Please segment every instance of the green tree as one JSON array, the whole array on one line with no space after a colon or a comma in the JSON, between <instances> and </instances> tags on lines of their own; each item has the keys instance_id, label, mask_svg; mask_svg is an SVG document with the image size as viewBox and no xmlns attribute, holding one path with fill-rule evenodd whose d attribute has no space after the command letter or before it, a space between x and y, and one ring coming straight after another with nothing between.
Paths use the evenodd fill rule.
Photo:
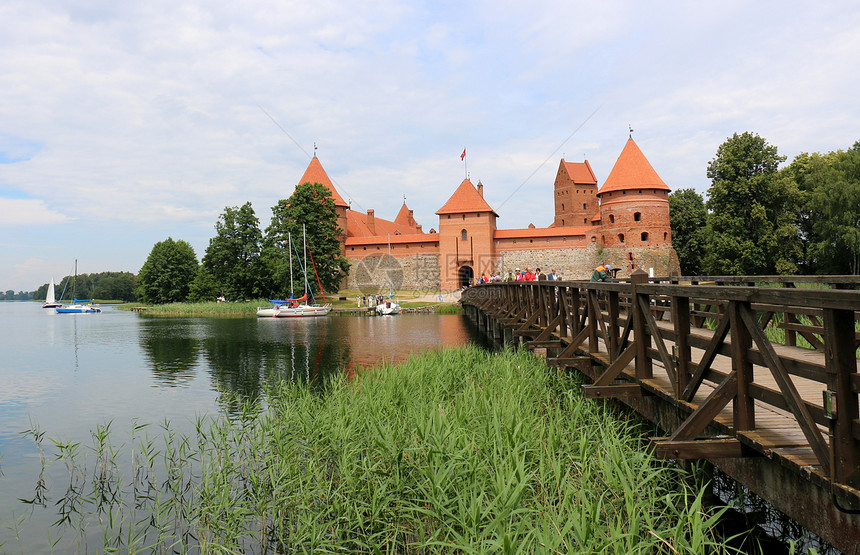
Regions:
<instances>
[{"instance_id":1,"label":"green tree","mask_svg":"<svg viewBox=\"0 0 860 555\"><path fill-rule=\"evenodd\" d=\"M204 266L214 279L221 293L230 300L254 298L260 296L259 284L263 278L260 274L264 269L260 263L262 236L257 218L250 202L246 202L242 207L226 207L215 226L217 235L210 240L203 261Z\"/></svg>"},{"instance_id":2,"label":"green tree","mask_svg":"<svg viewBox=\"0 0 860 555\"><path fill-rule=\"evenodd\" d=\"M807 253L807 266L810 273L845 274L860 274L860 140L848 151L839 150L825 154L800 154L789 167L788 178L796 182L804 197L800 234Z\"/></svg>"},{"instance_id":3,"label":"green tree","mask_svg":"<svg viewBox=\"0 0 860 555\"><path fill-rule=\"evenodd\" d=\"M336 208L330 192L326 187L318 183L305 183L298 186L289 199L282 200L272 208L273 216L266 233L264 252L264 262L271 280L269 287L272 294L280 296L289 295L289 260L287 252L288 233L292 235L294 247L293 264L297 292L302 290L301 264L303 263L302 248L303 225L305 226L308 248L310 252L308 259L308 280L313 291L318 291L311 262L311 256L324 291L336 291L349 269L349 264L341 251L340 237L344 231L338 226Z\"/></svg>"},{"instance_id":4,"label":"green tree","mask_svg":"<svg viewBox=\"0 0 860 555\"><path fill-rule=\"evenodd\" d=\"M169 236L166 240L156 243L138 275L138 282L136 292L140 300L144 302L159 304L185 301L188 297L190 285L197 272L198 262L194 251L190 244L182 240L175 241Z\"/></svg>"},{"instance_id":5,"label":"green tree","mask_svg":"<svg viewBox=\"0 0 860 555\"><path fill-rule=\"evenodd\" d=\"M780 178L777 167L786 157L778 155L777 148L755 133L746 132L729 137L718 149L715 158L708 164L707 175L712 180L707 204L709 229L708 250L705 260L705 270L712 275L727 274L744 275L796 273L797 269L793 261L798 255L800 247L797 236L797 212L800 195L791 180Z\"/></svg>"},{"instance_id":6,"label":"green tree","mask_svg":"<svg viewBox=\"0 0 860 555\"><path fill-rule=\"evenodd\" d=\"M678 255L681 269L683 275L701 275L706 245L706 235L707 213L703 197L691 188L677 190L670 194L669 198L670 220L673 247Z\"/></svg>"},{"instance_id":7,"label":"green tree","mask_svg":"<svg viewBox=\"0 0 860 555\"><path fill-rule=\"evenodd\" d=\"M94 281L93 297L96 299L128 301L133 301L137 298L134 293L135 285L135 277L132 273L126 272L106 272L99 274L92 274Z\"/></svg>"},{"instance_id":8,"label":"green tree","mask_svg":"<svg viewBox=\"0 0 860 555\"><path fill-rule=\"evenodd\" d=\"M210 274L202 264L190 287L189 298L189 302L202 302L215 300L219 294L219 288L217 283L211 273Z\"/></svg>"}]
</instances>

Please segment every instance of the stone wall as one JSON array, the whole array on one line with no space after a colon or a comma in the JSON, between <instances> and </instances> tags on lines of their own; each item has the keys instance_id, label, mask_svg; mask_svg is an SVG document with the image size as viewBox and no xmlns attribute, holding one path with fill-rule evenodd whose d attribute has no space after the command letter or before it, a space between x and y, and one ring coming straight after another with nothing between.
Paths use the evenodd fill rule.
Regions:
<instances>
[{"instance_id":1,"label":"stone wall","mask_svg":"<svg viewBox=\"0 0 860 555\"><path fill-rule=\"evenodd\" d=\"M529 267L533 272L537 267L545 274L554 268L563 279L576 280L590 279L593 269L600 264L607 263L620 270L618 277L628 276L635 268L640 268L647 272L652 268L655 276L666 276L671 272L680 273L677 255L672 247L640 247L628 249L610 248L601 248L598 243L591 243L586 248L534 250L507 252L500 255L497 262L497 269L504 276L508 270L514 271L517 266L524 271Z\"/></svg>"},{"instance_id":2,"label":"stone wall","mask_svg":"<svg viewBox=\"0 0 860 555\"><path fill-rule=\"evenodd\" d=\"M396 257L385 254L377 254L361 258L347 257L351 266L349 274L341 288L356 289L366 294L385 293L392 289L405 289L423 291L438 291L440 287L440 267L438 254L421 254L403 257Z\"/></svg>"}]
</instances>

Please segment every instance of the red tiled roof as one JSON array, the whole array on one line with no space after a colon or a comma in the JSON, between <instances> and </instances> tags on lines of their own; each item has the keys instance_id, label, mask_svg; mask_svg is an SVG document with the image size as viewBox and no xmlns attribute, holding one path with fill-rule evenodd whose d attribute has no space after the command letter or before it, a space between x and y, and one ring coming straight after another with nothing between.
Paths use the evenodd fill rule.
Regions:
<instances>
[{"instance_id":1,"label":"red tiled roof","mask_svg":"<svg viewBox=\"0 0 860 555\"><path fill-rule=\"evenodd\" d=\"M547 237L574 236L584 236L596 226L557 226L559 227L518 229L495 230L494 239L505 239L524 238Z\"/></svg>"},{"instance_id":2,"label":"red tiled roof","mask_svg":"<svg viewBox=\"0 0 860 555\"><path fill-rule=\"evenodd\" d=\"M588 161L587 160L582 163L574 162L567 162L562 158L561 162L571 180L578 184L597 184L597 179Z\"/></svg>"},{"instance_id":3,"label":"red tiled roof","mask_svg":"<svg viewBox=\"0 0 860 555\"><path fill-rule=\"evenodd\" d=\"M439 236L435 233L422 233L422 234L380 235L361 237L348 237L345 242L345 246L380 245L388 244L389 236L391 245L400 244L405 244L434 243L439 241Z\"/></svg>"},{"instance_id":4,"label":"red tiled roof","mask_svg":"<svg viewBox=\"0 0 860 555\"><path fill-rule=\"evenodd\" d=\"M598 194L615 191L637 189L656 189L669 191L670 189L659 176L631 137L627 142L605 182L598 192Z\"/></svg>"},{"instance_id":5,"label":"red tiled roof","mask_svg":"<svg viewBox=\"0 0 860 555\"><path fill-rule=\"evenodd\" d=\"M341 207L348 207L348 205L338 193L332 182L316 156L314 156L299 182L299 185L306 183L320 183L330 190L336 206Z\"/></svg>"},{"instance_id":6,"label":"red tiled roof","mask_svg":"<svg viewBox=\"0 0 860 555\"><path fill-rule=\"evenodd\" d=\"M367 223L367 214L351 210L346 210L348 238L359 237L374 237L391 235L393 239L394 235L425 235L422 233L418 232L416 228L387 220L374 215L374 225L375 231L371 231Z\"/></svg>"},{"instance_id":7,"label":"red tiled roof","mask_svg":"<svg viewBox=\"0 0 860 555\"><path fill-rule=\"evenodd\" d=\"M436 213L437 215L461 213L492 212L497 218L498 215L483 198L472 183L468 179L464 179L457 189L443 206Z\"/></svg>"}]
</instances>

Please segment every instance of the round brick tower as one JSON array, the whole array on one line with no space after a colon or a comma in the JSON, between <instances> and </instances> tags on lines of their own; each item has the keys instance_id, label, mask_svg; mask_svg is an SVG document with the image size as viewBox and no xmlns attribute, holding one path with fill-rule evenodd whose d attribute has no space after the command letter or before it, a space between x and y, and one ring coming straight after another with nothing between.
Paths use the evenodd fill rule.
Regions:
<instances>
[{"instance_id":1,"label":"round brick tower","mask_svg":"<svg viewBox=\"0 0 860 555\"><path fill-rule=\"evenodd\" d=\"M623 149L605 182L598 192L601 220L600 239L604 247L618 249L638 249L644 247L671 247L671 235L668 198L670 189L658 175L631 137Z\"/></svg>"}]
</instances>

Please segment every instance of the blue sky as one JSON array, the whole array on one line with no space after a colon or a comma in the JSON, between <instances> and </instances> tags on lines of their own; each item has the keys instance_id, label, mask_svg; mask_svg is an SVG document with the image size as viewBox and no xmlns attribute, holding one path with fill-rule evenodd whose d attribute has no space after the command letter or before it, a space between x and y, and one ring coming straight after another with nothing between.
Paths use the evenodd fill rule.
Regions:
<instances>
[{"instance_id":1,"label":"blue sky","mask_svg":"<svg viewBox=\"0 0 860 555\"><path fill-rule=\"evenodd\" d=\"M290 196L317 142L319 159L353 208L393 219L404 197L425 229L438 227L435 213L462 180L465 171L459 156L465 146L471 181L485 184L485 197L499 214L501 229L548 225L552 220L552 183L562 154L569 161L589 160L602 184L633 127L633 138L671 189L693 187L704 193L710 185L704 173L719 144L734 132L758 132L791 160L796 154L848 148L860 137L860 71L860 11L854 2L538 2L340 2L218 2L79 0L6 0L0 4L0 290L29 290L69 272L76 257L81 272L138 271L155 243L169 237L189 241L201 258L223 208L251 201L264 227L277 200Z\"/></svg>"}]
</instances>

